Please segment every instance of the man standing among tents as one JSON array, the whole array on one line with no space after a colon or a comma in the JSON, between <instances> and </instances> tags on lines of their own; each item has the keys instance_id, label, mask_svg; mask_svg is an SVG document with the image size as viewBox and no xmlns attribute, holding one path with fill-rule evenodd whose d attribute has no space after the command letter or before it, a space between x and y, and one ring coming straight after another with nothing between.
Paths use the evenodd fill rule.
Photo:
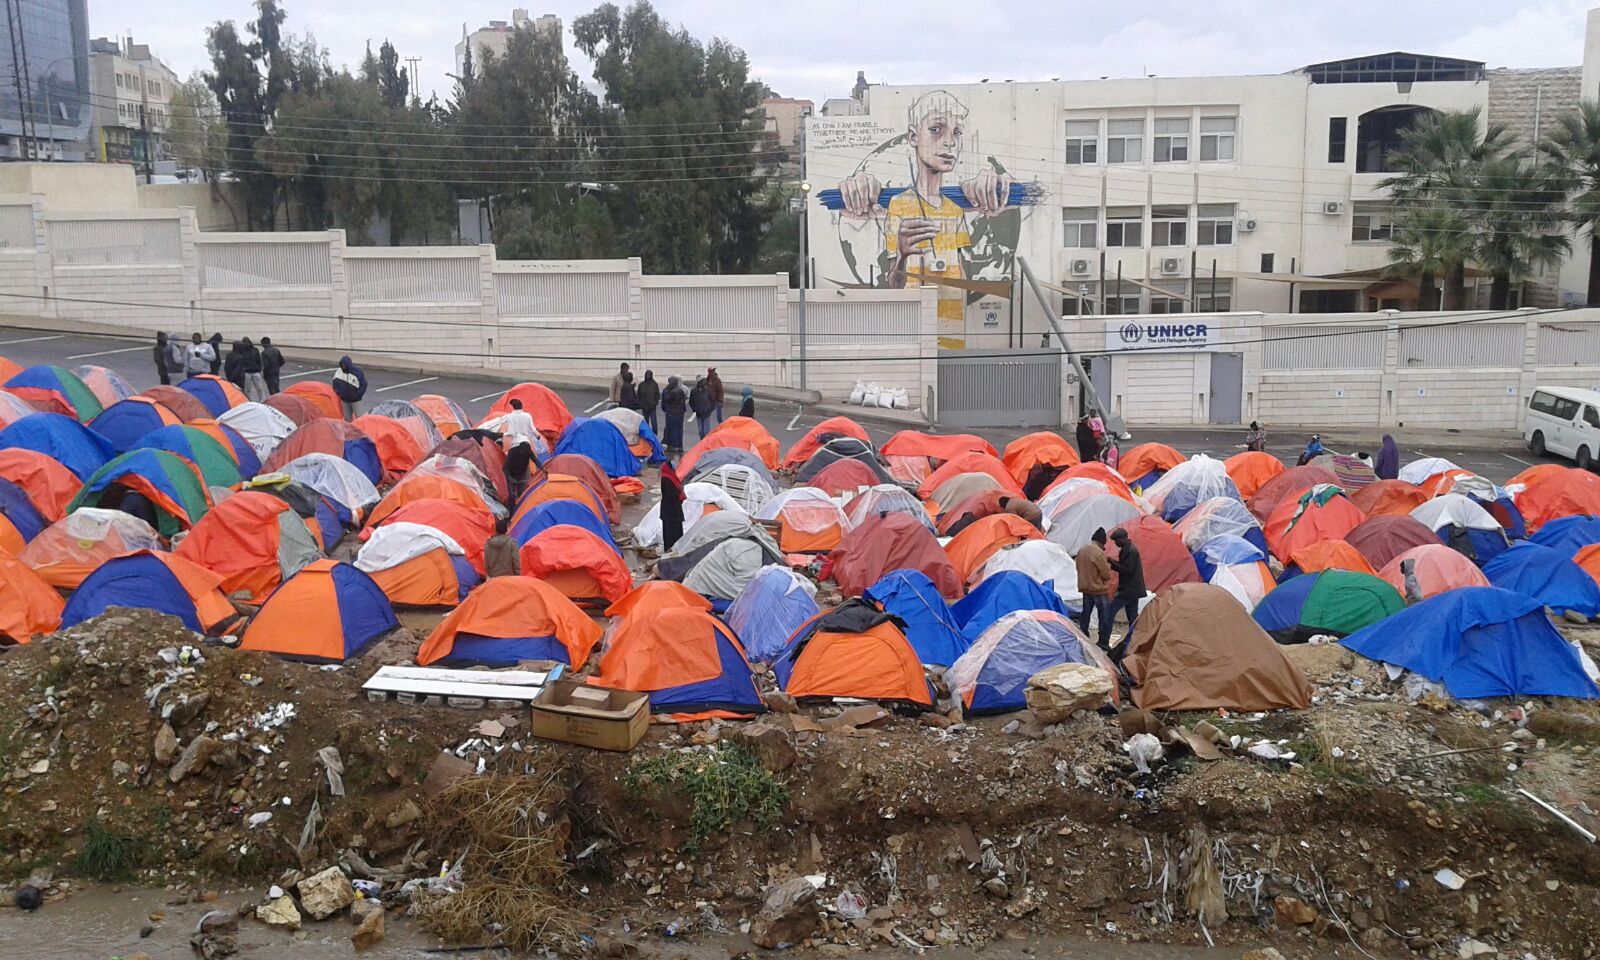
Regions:
<instances>
[{"instance_id":1,"label":"man standing among tents","mask_svg":"<svg viewBox=\"0 0 1600 960\"><path fill-rule=\"evenodd\" d=\"M368 386L364 371L353 363L348 355L340 358L337 370L332 379L332 385L341 402L344 420L348 422L354 419L356 412L356 405L363 398Z\"/></svg>"},{"instance_id":2,"label":"man standing among tents","mask_svg":"<svg viewBox=\"0 0 1600 960\"><path fill-rule=\"evenodd\" d=\"M1083 607L1078 617L1078 625L1083 633L1088 637L1091 616L1096 614L1098 621L1099 646L1109 651L1111 627L1111 589L1112 571L1103 549L1107 540L1106 531L1102 528L1095 531L1090 541L1081 548L1076 558L1078 586L1083 598Z\"/></svg>"},{"instance_id":3,"label":"man standing among tents","mask_svg":"<svg viewBox=\"0 0 1600 960\"><path fill-rule=\"evenodd\" d=\"M661 389L659 383L653 378L653 371L647 369L644 374L643 379L637 386L637 398L641 414L653 433L658 433L657 410L661 402Z\"/></svg>"},{"instance_id":4,"label":"man standing among tents","mask_svg":"<svg viewBox=\"0 0 1600 960\"><path fill-rule=\"evenodd\" d=\"M713 411L721 409L712 399L712 395L707 379L702 377L698 379L689 394L689 405L696 418L700 438L704 439L713 427L712 419Z\"/></svg>"},{"instance_id":5,"label":"man standing among tents","mask_svg":"<svg viewBox=\"0 0 1600 960\"><path fill-rule=\"evenodd\" d=\"M157 369L160 385L169 385L170 381L168 364L169 342L167 332L157 332L153 354L153 359Z\"/></svg>"},{"instance_id":6,"label":"man standing among tents","mask_svg":"<svg viewBox=\"0 0 1600 960\"><path fill-rule=\"evenodd\" d=\"M708 367L708 373L704 379L709 400L712 406L716 423L720 424L723 420L723 408L725 397L725 390L723 382L714 367Z\"/></svg>"},{"instance_id":7,"label":"man standing among tents","mask_svg":"<svg viewBox=\"0 0 1600 960\"><path fill-rule=\"evenodd\" d=\"M1109 626L1119 611L1125 614L1129 627L1118 649L1118 656L1127 649L1139 611L1139 605L1147 593L1142 558L1138 549L1124 529L1116 529L1110 537L1118 550L1117 558L1109 560L1109 566L1119 575L1114 597L1105 618L1103 630L1109 630Z\"/></svg>"},{"instance_id":8,"label":"man standing among tents","mask_svg":"<svg viewBox=\"0 0 1600 960\"><path fill-rule=\"evenodd\" d=\"M196 332L192 336L192 341L185 353L184 372L187 377L191 377L211 373L213 364L216 357L214 349L204 341L200 333Z\"/></svg>"},{"instance_id":9,"label":"man standing among tents","mask_svg":"<svg viewBox=\"0 0 1600 960\"><path fill-rule=\"evenodd\" d=\"M262 373L269 396L280 392L280 375L284 362L284 357L280 350L273 344L270 337L263 337L261 343L261 355Z\"/></svg>"}]
</instances>

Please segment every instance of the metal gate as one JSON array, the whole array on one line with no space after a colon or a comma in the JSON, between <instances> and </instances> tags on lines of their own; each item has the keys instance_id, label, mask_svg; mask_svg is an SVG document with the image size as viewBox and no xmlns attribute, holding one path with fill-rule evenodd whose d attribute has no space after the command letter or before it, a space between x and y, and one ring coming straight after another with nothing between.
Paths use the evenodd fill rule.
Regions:
<instances>
[{"instance_id":1,"label":"metal gate","mask_svg":"<svg viewBox=\"0 0 1600 960\"><path fill-rule=\"evenodd\" d=\"M1061 361L1058 354L1030 350L964 351L941 352L938 361L938 389L936 399L939 422L947 426L964 427L1010 427L1057 426L1060 422Z\"/></svg>"}]
</instances>

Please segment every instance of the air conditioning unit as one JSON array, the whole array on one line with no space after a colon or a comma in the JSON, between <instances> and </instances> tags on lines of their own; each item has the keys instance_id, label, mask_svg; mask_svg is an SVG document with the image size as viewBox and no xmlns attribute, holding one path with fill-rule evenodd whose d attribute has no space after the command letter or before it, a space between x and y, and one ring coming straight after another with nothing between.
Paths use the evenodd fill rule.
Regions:
<instances>
[{"instance_id":1,"label":"air conditioning unit","mask_svg":"<svg viewBox=\"0 0 1600 960\"><path fill-rule=\"evenodd\" d=\"M1254 218L1245 217L1239 220L1237 225L1240 233L1247 233L1255 231L1258 225L1258 221Z\"/></svg>"},{"instance_id":2,"label":"air conditioning unit","mask_svg":"<svg viewBox=\"0 0 1600 960\"><path fill-rule=\"evenodd\" d=\"M1342 212L1343 207L1343 203L1339 201L1325 201L1322 207L1323 213L1327 215L1336 215Z\"/></svg>"},{"instance_id":3,"label":"air conditioning unit","mask_svg":"<svg viewBox=\"0 0 1600 960\"><path fill-rule=\"evenodd\" d=\"M1160 271L1163 276L1174 276L1181 275L1183 266L1181 258L1163 258L1160 263Z\"/></svg>"},{"instance_id":4,"label":"air conditioning unit","mask_svg":"<svg viewBox=\"0 0 1600 960\"><path fill-rule=\"evenodd\" d=\"M1071 274L1075 276L1086 276L1091 273L1092 263L1090 259L1075 259L1071 261L1070 270Z\"/></svg>"}]
</instances>

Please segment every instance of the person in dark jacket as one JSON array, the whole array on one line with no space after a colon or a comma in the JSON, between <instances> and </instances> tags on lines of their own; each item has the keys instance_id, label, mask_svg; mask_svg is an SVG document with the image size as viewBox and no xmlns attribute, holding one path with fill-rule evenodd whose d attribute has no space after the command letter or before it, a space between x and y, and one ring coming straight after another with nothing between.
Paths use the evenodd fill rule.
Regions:
<instances>
[{"instance_id":1,"label":"person in dark jacket","mask_svg":"<svg viewBox=\"0 0 1600 960\"><path fill-rule=\"evenodd\" d=\"M687 407L688 395L677 376L669 376L667 385L661 396L661 409L664 416L665 428L664 445L669 452L678 453L683 452L683 431L685 414Z\"/></svg>"},{"instance_id":2,"label":"person in dark jacket","mask_svg":"<svg viewBox=\"0 0 1600 960\"><path fill-rule=\"evenodd\" d=\"M1398 478L1399 463L1399 451L1396 443L1391 435L1385 434L1374 464L1375 475L1381 480L1390 480Z\"/></svg>"},{"instance_id":3,"label":"person in dark jacket","mask_svg":"<svg viewBox=\"0 0 1600 960\"><path fill-rule=\"evenodd\" d=\"M224 363L223 374L226 379L242 390L244 385L243 375L241 365L243 349L243 341L234 341Z\"/></svg>"},{"instance_id":4,"label":"person in dark jacket","mask_svg":"<svg viewBox=\"0 0 1600 960\"><path fill-rule=\"evenodd\" d=\"M239 358L237 365L237 371L241 381L240 386L250 402L263 402L269 395L262 373L263 363L261 352L248 336L240 341L238 350Z\"/></svg>"},{"instance_id":5,"label":"person in dark jacket","mask_svg":"<svg viewBox=\"0 0 1600 960\"><path fill-rule=\"evenodd\" d=\"M632 372L622 372L622 382L617 403L618 407L637 411L640 407L637 388L634 382L634 378Z\"/></svg>"},{"instance_id":6,"label":"person in dark jacket","mask_svg":"<svg viewBox=\"0 0 1600 960\"><path fill-rule=\"evenodd\" d=\"M280 392L280 375L284 362L283 354L272 342L270 337L263 337L261 343L262 374L269 395Z\"/></svg>"},{"instance_id":7,"label":"person in dark jacket","mask_svg":"<svg viewBox=\"0 0 1600 960\"><path fill-rule=\"evenodd\" d=\"M169 340L167 333L158 331L153 352L153 358L158 374L160 385L169 385L170 381L168 365Z\"/></svg>"},{"instance_id":8,"label":"person in dark jacket","mask_svg":"<svg viewBox=\"0 0 1600 960\"><path fill-rule=\"evenodd\" d=\"M723 406L725 398L724 384L715 368L708 368L708 375L704 378L709 399L712 405L716 423L721 423L723 419Z\"/></svg>"},{"instance_id":9,"label":"person in dark jacket","mask_svg":"<svg viewBox=\"0 0 1600 960\"><path fill-rule=\"evenodd\" d=\"M752 387L747 385L742 388L741 394L742 398L740 407L738 411L737 416L749 418L755 418L755 404Z\"/></svg>"},{"instance_id":10,"label":"person in dark jacket","mask_svg":"<svg viewBox=\"0 0 1600 960\"><path fill-rule=\"evenodd\" d=\"M663 552L670 552L683 534L684 515L683 504L686 498L682 482L670 461L665 461L661 467L660 486L661 498L660 511L663 533Z\"/></svg>"},{"instance_id":11,"label":"person in dark jacket","mask_svg":"<svg viewBox=\"0 0 1600 960\"><path fill-rule=\"evenodd\" d=\"M1083 606L1077 622L1084 635L1088 637L1092 615L1098 622L1098 643L1102 650L1109 650L1111 629L1111 583L1112 571L1104 552L1107 536L1102 527L1094 532L1089 543L1082 546L1075 559L1079 589L1083 598Z\"/></svg>"},{"instance_id":12,"label":"person in dark jacket","mask_svg":"<svg viewBox=\"0 0 1600 960\"><path fill-rule=\"evenodd\" d=\"M514 444L506 456L503 470L507 480L509 496L508 506L514 509L531 482L533 469L536 465L536 458L530 444L525 441Z\"/></svg>"},{"instance_id":13,"label":"person in dark jacket","mask_svg":"<svg viewBox=\"0 0 1600 960\"><path fill-rule=\"evenodd\" d=\"M659 384L653 377L653 371L647 369L643 376L643 380L637 385L637 396L640 412L653 433L658 433L657 410L661 401L661 389Z\"/></svg>"},{"instance_id":14,"label":"person in dark jacket","mask_svg":"<svg viewBox=\"0 0 1600 960\"><path fill-rule=\"evenodd\" d=\"M1117 529L1111 535L1112 542L1117 546L1119 553L1117 558L1108 560L1111 568L1119 577L1112 603L1105 619L1108 624L1113 621L1119 611L1125 613L1128 628L1118 649L1118 658L1127 648L1138 614L1140 602L1147 592L1142 559L1139 551L1125 530Z\"/></svg>"},{"instance_id":15,"label":"person in dark jacket","mask_svg":"<svg viewBox=\"0 0 1600 960\"><path fill-rule=\"evenodd\" d=\"M356 406L364 396L368 385L364 372L347 355L340 358L337 370L332 379L332 385L341 402L344 420L349 421L353 420L356 414Z\"/></svg>"},{"instance_id":16,"label":"person in dark jacket","mask_svg":"<svg viewBox=\"0 0 1600 960\"><path fill-rule=\"evenodd\" d=\"M511 537L507 533L508 518L498 518L495 523L495 534L486 541L484 551L485 573L486 578L501 576L520 576L520 545Z\"/></svg>"},{"instance_id":17,"label":"person in dark jacket","mask_svg":"<svg viewBox=\"0 0 1600 960\"><path fill-rule=\"evenodd\" d=\"M1081 462L1090 462L1098 459L1099 451L1099 445L1090 422L1090 413L1086 412L1079 418L1076 428L1075 437Z\"/></svg>"},{"instance_id":18,"label":"person in dark jacket","mask_svg":"<svg viewBox=\"0 0 1600 960\"><path fill-rule=\"evenodd\" d=\"M212 349L212 356L210 370L211 375L219 375L223 362L223 336L219 331L211 336L209 343Z\"/></svg>"},{"instance_id":19,"label":"person in dark jacket","mask_svg":"<svg viewBox=\"0 0 1600 960\"><path fill-rule=\"evenodd\" d=\"M711 397L711 393L707 380L703 378L699 378L690 392L689 397L689 405L696 418L700 438L704 440L714 425L712 421L713 411L719 409Z\"/></svg>"}]
</instances>

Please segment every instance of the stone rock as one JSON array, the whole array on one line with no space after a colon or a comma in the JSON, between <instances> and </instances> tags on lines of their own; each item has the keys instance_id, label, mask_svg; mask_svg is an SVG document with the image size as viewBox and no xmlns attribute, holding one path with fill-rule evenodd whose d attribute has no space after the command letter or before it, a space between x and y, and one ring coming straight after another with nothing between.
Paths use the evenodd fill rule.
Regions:
<instances>
[{"instance_id":1,"label":"stone rock","mask_svg":"<svg viewBox=\"0 0 1600 960\"><path fill-rule=\"evenodd\" d=\"M1303 926L1313 924L1318 918L1319 914L1316 908L1294 897L1281 895L1276 897L1273 904L1274 914L1278 924L1288 926Z\"/></svg>"},{"instance_id":2,"label":"stone rock","mask_svg":"<svg viewBox=\"0 0 1600 960\"><path fill-rule=\"evenodd\" d=\"M816 888L805 878L795 878L769 888L765 893L761 909L751 922L749 936L759 946L773 950L783 944L797 944L816 933L821 926L816 904Z\"/></svg>"},{"instance_id":3,"label":"stone rock","mask_svg":"<svg viewBox=\"0 0 1600 960\"><path fill-rule=\"evenodd\" d=\"M1268 947L1248 951L1241 956L1239 960L1285 960L1284 956L1275 948Z\"/></svg>"},{"instance_id":4,"label":"stone rock","mask_svg":"<svg viewBox=\"0 0 1600 960\"><path fill-rule=\"evenodd\" d=\"M174 729L182 727L200 715L207 705L210 699L210 694L202 692L174 704L168 717L168 721Z\"/></svg>"},{"instance_id":5,"label":"stone rock","mask_svg":"<svg viewBox=\"0 0 1600 960\"><path fill-rule=\"evenodd\" d=\"M985 881L982 886L985 892L992 896L1002 899L1008 898L1010 894L1009 888L1005 881L998 877L994 877Z\"/></svg>"},{"instance_id":6,"label":"stone rock","mask_svg":"<svg viewBox=\"0 0 1600 960\"><path fill-rule=\"evenodd\" d=\"M762 695L767 709L777 714L793 714L798 713L798 704L794 697L781 691L776 691Z\"/></svg>"},{"instance_id":7,"label":"stone rock","mask_svg":"<svg viewBox=\"0 0 1600 960\"><path fill-rule=\"evenodd\" d=\"M239 926L237 914L227 911L209 911L200 918L190 940L192 949L203 960L220 960L237 952Z\"/></svg>"},{"instance_id":8,"label":"stone rock","mask_svg":"<svg viewBox=\"0 0 1600 960\"><path fill-rule=\"evenodd\" d=\"M351 905L355 898L355 892L349 877L338 867L331 867L299 882L297 888L301 905L307 914L317 920L323 920Z\"/></svg>"},{"instance_id":9,"label":"stone rock","mask_svg":"<svg viewBox=\"0 0 1600 960\"><path fill-rule=\"evenodd\" d=\"M351 904L350 917L353 923L359 925L371 914L375 912L380 913L384 911L384 906L381 901L363 897L357 899Z\"/></svg>"},{"instance_id":10,"label":"stone rock","mask_svg":"<svg viewBox=\"0 0 1600 960\"><path fill-rule=\"evenodd\" d=\"M1113 686L1112 678L1102 668L1076 663L1067 663L1049 667L1030 677L1024 693L1025 701L1039 722L1047 725L1066 721L1076 710L1094 710L1109 701Z\"/></svg>"},{"instance_id":11,"label":"stone rock","mask_svg":"<svg viewBox=\"0 0 1600 960\"><path fill-rule=\"evenodd\" d=\"M353 932L351 938L354 949L359 952L370 948L383 941L385 934L385 917L384 912L381 907L377 911L370 913L359 924Z\"/></svg>"},{"instance_id":12,"label":"stone rock","mask_svg":"<svg viewBox=\"0 0 1600 960\"><path fill-rule=\"evenodd\" d=\"M222 742L201 734L193 739L168 773L169 781L175 784L180 782L197 767L209 761L223 746Z\"/></svg>"},{"instance_id":13,"label":"stone rock","mask_svg":"<svg viewBox=\"0 0 1600 960\"><path fill-rule=\"evenodd\" d=\"M118 759L113 762L112 767L112 774L113 778L119 780L126 779L132 772L132 767L125 761Z\"/></svg>"},{"instance_id":14,"label":"stone rock","mask_svg":"<svg viewBox=\"0 0 1600 960\"><path fill-rule=\"evenodd\" d=\"M1462 960L1471 960L1478 957L1497 956L1499 952L1497 948L1487 943L1474 939L1466 939L1458 946L1456 956Z\"/></svg>"},{"instance_id":15,"label":"stone rock","mask_svg":"<svg viewBox=\"0 0 1600 960\"><path fill-rule=\"evenodd\" d=\"M256 908L256 919L271 927L295 931L300 929L302 917L291 896L285 895Z\"/></svg>"},{"instance_id":16,"label":"stone rock","mask_svg":"<svg viewBox=\"0 0 1600 960\"><path fill-rule=\"evenodd\" d=\"M396 829L420 818L422 813L416 802L408 798L394 810L389 813L384 822L386 827L390 829Z\"/></svg>"},{"instance_id":17,"label":"stone rock","mask_svg":"<svg viewBox=\"0 0 1600 960\"><path fill-rule=\"evenodd\" d=\"M756 756L770 773L780 773L795 765L800 759L794 741L793 735L786 727L771 721L757 721L729 731L726 738L743 746Z\"/></svg>"},{"instance_id":18,"label":"stone rock","mask_svg":"<svg viewBox=\"0 0 1600 960\"><path fill-rule=\"evenodd\" d=\"M155 761L163 765L170 765L178 753L179 743L171 724L163 723L154 740L152 751Z\"/></svg>"}]
</instances>

